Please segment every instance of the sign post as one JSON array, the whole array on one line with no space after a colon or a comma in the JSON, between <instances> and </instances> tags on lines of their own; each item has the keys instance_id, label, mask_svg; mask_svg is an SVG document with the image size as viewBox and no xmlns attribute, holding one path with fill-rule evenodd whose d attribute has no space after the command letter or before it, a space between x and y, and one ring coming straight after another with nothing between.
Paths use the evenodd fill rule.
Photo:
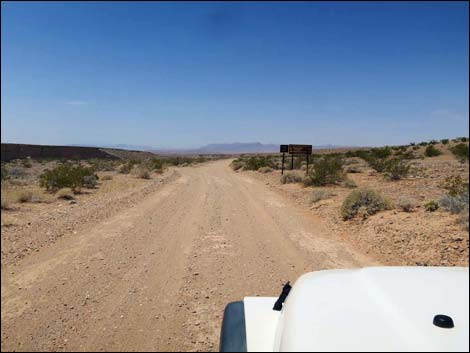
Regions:
<instances>
[{"instance_id":1,"label":"sign post","mask_svg":"<svg viewBox=\"0 0 470 353\"><path fill-rule=\"evenodd\" d=\"M281 173L283 176L284 168L285 152L288 152L288 145L280 145L280 152L282 152L282 166Z\"/></svg>"}]
</instances>

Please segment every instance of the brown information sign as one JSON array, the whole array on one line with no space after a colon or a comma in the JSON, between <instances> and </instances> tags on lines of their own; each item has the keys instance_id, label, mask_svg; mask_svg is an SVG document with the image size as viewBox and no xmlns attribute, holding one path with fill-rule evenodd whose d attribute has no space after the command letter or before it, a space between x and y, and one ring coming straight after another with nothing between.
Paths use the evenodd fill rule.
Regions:
<instances>
[{"instance_id":1,"label":"brown information sign","mask_svg":"<svg viewBox=\"0 0 470 353\"><path fill-rule=\"evenodd\" d=\"M312 154L312 145L303 145L289 144L288 147L288 153L291 154L295 155L299 154L306 155Z\"/></svg>"},{"instance_id":2,"label":"brown information sign","mask_svg":"<svg viewBox=\"0 0 470 353\"><path fill-rule=\"evenodd\" d=\"M288 145L280 145L280 152L283 153L288 152Z\"/></svg>"}]
</instances>

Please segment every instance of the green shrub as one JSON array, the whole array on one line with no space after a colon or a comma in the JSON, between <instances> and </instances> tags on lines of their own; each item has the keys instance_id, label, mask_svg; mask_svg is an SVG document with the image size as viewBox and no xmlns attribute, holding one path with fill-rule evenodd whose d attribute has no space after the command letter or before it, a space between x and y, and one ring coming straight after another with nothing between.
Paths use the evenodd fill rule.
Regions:
<instances>
[{"instance_id":1,"label":"green shrub","mask_svg":"<svg viewBox=\"0 0 470 353\"><path fill-rule=\"evenodd\" d=\"M469 145L462 143L460 143L450 148L450 150L454 155L457 158L462 161L469 160Z\"/></svg>"},{"instance_id":2,"label":"green shrub","mask_svg":"<svg viewBox=\"0 0 470 353\"><path fill-rule=\"evenodd\" d=\"M85 175L83 178L83 186L91 189L96 188L96 187L98 183L98 176L95 174L91 174L93 175Z\"/></svg>"},{"instance_id":3,"label":"green shrub","mask_svg":"<svg viewBox=\"0 0 470 353\"><path fill-rule=\"evenodd\" d=\"M95 171L114 171L116 166L116 161L114 160L100 159L92 159L88 161L90 162L89 163Z\"/></svg>"},{"instance_id":4,"label":"green shrub","mask_svg":"<svg viewBox=\"0 0 470 353\"><path fill-rule=\"evenodd\" d=\"M30 168L32 167L32 163L30 159L26 159L22 160L22 166L25 168Z\"/></svg>"},{"instance_id":5,"label":"green shrub","mask_svg":"<svg viewBox=\"0 0 470 353\"><path fill-rule=\"evenodd\" d=\"M379 193L373 190L367 189L353 190L346 198L343 203L341 207L341 214L344 220L352 219L358 215L360 215L365 218L378 212L384 210L391 209L391 204L389 200L384 197Z\"/></svg>"},{"instance_id":6,"label":"green shrub","mask_svg":"<svg viewBox=\"0 0 470 353\"><path fill-rule=\"evenodd\" d=\"M80 165L76 165L69 162L60 164L51 170L46 169L40 176L40 186L45 188L49 191L55 191L67 187L71 188L72 190L76 190L84 186L85 181L85 177L94 175L94 170L89 167L84 167Z\"/></svg>"},{"instance_id":7,"label":"green shrub","mask_svg":"<svg viewBox=\"0 0 470 353\"><path fill-rule=\"evenodd\" d=\"M277 166L275 162L269 157L263 156L250 156L245 162L245 169L248 170L252 170L256 171L260 168L265 167L269 167L274 169L278 167Z\"/></svg>"},{"instance_id":8,"label":"green shrub","mask_svg":"<svg viewBox=\"0 0 470 353\"><path fill-rule=\"evenodd\" d=\"M293 183L297 183L302 181L302 177L298 174L294 172L290 172L292 173L286 173L282 175L280 180L282 184Z\"/></svg>"},{"instance_id":9,"label":"green shrub","mask_svg":"<svg viewBox=\"0 0 470 353\"><path fill-rule=\"evenodd\" d=\"M344 180L346 175L343 169L344 162L341 158L337 157L323 156L322 158L318 158L314 160L313 167L313 171L308 174L303 181L306 186L312 185L319 186L323 186L331 184L336 184Z\"/></svg>"},{"instance_id":10,"label":"green shrub","mask_svg":"<svg viewBox=\"0 0 470 353\"><path fill-rule=\"evenodd\" d=\"M150 169L155 171L160 172L162 171L164 166L164 162L160 159L156 158L153 158L149 163L149 167Z\"/></svg>"},{"instance_id":11,"label":"green shrub","mask_svg":"<svg viewBox=\"0 0 470 353\"><path fill-rule=\"evenodd\" d=\"M422 142L418 144L421 146L427 146L428 144L428 142Z\"/></svg>"},{"instance_id":12,"label":"green shrub","mask_svg":"<svg viewBox=\"0 0 470 353\"><path fill-rule=\"evenodd\" d=\"M434 145L438 143L438 141L436 140L432 140L428 143L431 145Z\"/></svg>"},{"instance_id":13,"label":"green shrub","mask_svg":"<svg viewBox=\"0 0 470 353\"><path fill-rule=\"evenodd\" d=\"M234 171L238 170L244 167L245 166L245 162L241 159L240 158L233 161L232 160L231 166Z\"/></svg>"},{"instance_id":14,"label":"green shrub","mask_svg":"<svg viewBox=\"0 0 470 353\"><path fill-rule=\"evenodd\" d=\"M432 200L428 202L424 205L426 211L429 212L433 212L439 209L439 205L436 201Z\"/></svg>"},{"instance_id":15,"label":"green shrub","mask_svg":"<svg viewBox=\"0 0 470 353\"><path fill-rule=\"evenodd\" d=\"M469 189L467 188L464 192L460 194L454 195L447 194L441 197L439 201L439 206L444 209L454 214L458 214L465 210L468 212L469 204Z\"/></svg>"},{"instance_id":16,"label":"green shrub","mask_svg":"<svg viewBox=\"0 0 470 353\"><path fill-rule=\"evenodd\" d=\"M1 180L4 181L2 180L7 180L9 177L9 173L7 168L5 167L7 166L1 165Z\"/></svg>"},{"instance_id":17,"label":"green shrub","mask_svg":"<svg viewBox=\"0 0 470 353\"><path fill-rule=\"evenodd\" d=\"M432 157L441 155L443 153L438 149L433 146L434 145L429 145L425 150L424 154L428 157Z\"/></svg>"},{"instance_id":18,"label":"green shrub","mask_svg":"<svg viewBox=\"0 0 470 353\"><path fill-rule=\"evenodd\" d=\"M447 145L449 143L449 139L442 139L441 142L443 145Z\"/></svg>"},{"instance_id":19,"label":"green shrub","mask_svg":"<svg viewBox=\"0 0 470 353\"><path fill-rule=\"evenodd\" d=\"M462 137L458 139L462 142L467 142L468 140L468 138L466 137Z\"/></svg>"},{"instance_id":20,"label":"green shrub","mask_svg":"<svg viewBox=\"0 0 470 353\"><path fill-rule=\"evenodd\" d=\"M442 183L441 187L442 187L448 191L448 194L452 196L456 196L462 194L468 190L469 188L469 182L468 180L464 180L460 175L454 175L446 178L444 182Z\"/></svg>"},{"instance_id":21,"label":"green shrub","mask_svg":"<svg viewBox=\"0 0 470 353\"><path fill-rule=\"evenodd\" d=\"M391 159L386 161L385 170L386 176L392 180L399 180L407 176L408 176L411 166L402 159L400 158L393 158Z\"/></svg>"}]
</instances>

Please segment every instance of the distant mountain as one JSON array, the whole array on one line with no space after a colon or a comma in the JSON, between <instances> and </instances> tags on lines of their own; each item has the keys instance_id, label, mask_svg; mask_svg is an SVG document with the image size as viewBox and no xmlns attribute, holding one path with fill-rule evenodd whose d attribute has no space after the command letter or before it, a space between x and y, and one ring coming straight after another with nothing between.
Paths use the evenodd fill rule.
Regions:
<instances>
[{"instance_id":1,"label":"distant mountain","mask_svg":"<svg viewBox=\"0 0 470 353\"><path fill-rule=\"evenodd\" d=\"M210 144L203 146L199 148L191 149L153 149L152 152L159 154L230 154L253 153L274 153L279 151L279 145L271 144L263 144L255 142L256 143L236 143L214 144Z\"/></svg>"}]
</instances>

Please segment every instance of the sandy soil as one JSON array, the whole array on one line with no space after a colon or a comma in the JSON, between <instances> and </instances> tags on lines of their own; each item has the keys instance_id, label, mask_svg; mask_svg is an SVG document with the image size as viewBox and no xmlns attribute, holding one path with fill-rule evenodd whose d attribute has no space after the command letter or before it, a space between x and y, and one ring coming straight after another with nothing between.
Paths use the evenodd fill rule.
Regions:
<instances>
[{"instance_id":1,"label":"sandy soil","mask_svg":"<svg viewBox=\"0 0 470 353\"><path fill-rule=\"evenodd\" d=\"M38 242L25 256L6 256L2 258L1 297L1 350L133 351L178 350L201 351L217 351L223 308L229 302L256 295L278 296L284 281L295 281L303 272L331 268L347 268L381 264L357 251L351 245L332 236L327 224L308 209L281 195L263 182L243 173L234 173L229 167L230 161L224 160L194 167L173 169L162 176L159 182L151 181L137 191L124 196L107 196L88 211L78 211L76 216L55 214L54 222L37 226ZM44 233L52 224L61 229L61 236L50 243ZM9 231L6 237L2 234L2 252L21 237ZM23 232L31 240L33 232ZM73 223L82 225L68 229Z\"/></svg>"}]
</instances>

